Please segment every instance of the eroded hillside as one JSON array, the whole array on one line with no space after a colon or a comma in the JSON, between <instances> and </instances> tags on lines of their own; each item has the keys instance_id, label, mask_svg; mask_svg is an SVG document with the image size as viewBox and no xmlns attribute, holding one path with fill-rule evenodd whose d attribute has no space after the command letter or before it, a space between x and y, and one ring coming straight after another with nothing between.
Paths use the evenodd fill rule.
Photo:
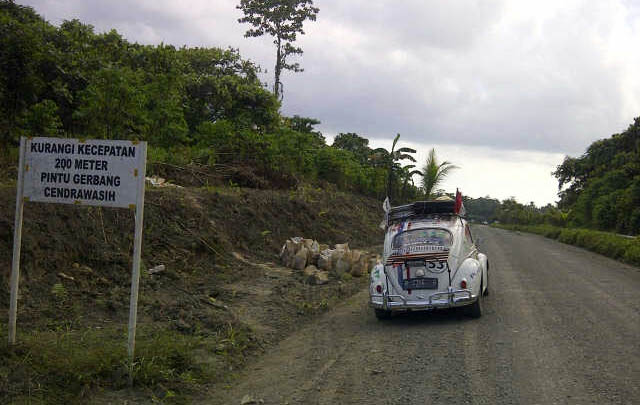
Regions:
<instances>
[{"instance_id":1,"label":"eroded hillside","mask_svg":"<svg viewBox=\"0 0 640 405\"><path fill-rule=\"evenodd\" d=\"M314 314L323 311L361 287L364 279L334 278L325 286L306 285L300 273L280 266L277 255L283 242L291 236L305 236L330 244L348 242L353 247L367 247L380 242L380 204L376 200L335 191L300 186L296 191L255 190L235 188L170 188L149 188L146 194L136 373L136 386L143 398L187 395L212 381L229 378L247 357L265 349ZM104 397L125 387L126 325L128 314L133 221L132 211L47 204L27 204L25 209L18 322L18 348L11 352L3 348L0 378L0 396L15 399L47 397L80 401L97 393ZM0 263L6 288L0 289L2 325L6 325L13 230L15 188L0 187Z\"/></svg>"}]
</instances>

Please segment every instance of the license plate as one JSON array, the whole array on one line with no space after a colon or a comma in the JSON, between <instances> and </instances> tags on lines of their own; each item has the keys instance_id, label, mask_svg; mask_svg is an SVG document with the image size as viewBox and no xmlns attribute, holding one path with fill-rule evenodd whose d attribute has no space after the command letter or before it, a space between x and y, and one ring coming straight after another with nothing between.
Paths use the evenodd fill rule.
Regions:
<instances>
[{"instance_id":1,"label":"license plate","mask_svg":"<svg viewBox=\"0 0 640 405\"><path fill-rule=\"evenodd\" d=\"M405 290L412 289L438 289L438 278L413 278L415 279L406 280L404 284Z\"/></svg>"}]
</instances>

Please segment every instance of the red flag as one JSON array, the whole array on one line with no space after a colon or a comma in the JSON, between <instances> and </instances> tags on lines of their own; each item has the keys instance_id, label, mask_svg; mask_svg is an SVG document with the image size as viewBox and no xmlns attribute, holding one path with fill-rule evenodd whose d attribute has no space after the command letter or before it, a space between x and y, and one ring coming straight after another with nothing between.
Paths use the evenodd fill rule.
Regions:
<instances>
[{"instance_id":1,"label":"red flag","mask_svg":"<svg viewBox=\"0 0 640 405\"><path fill-rule=\"evenodd\" d=\"M456 188L456 196L454 212L459 215L461 214L462 206L462 194Z\"/></svg>"}]
</instances>

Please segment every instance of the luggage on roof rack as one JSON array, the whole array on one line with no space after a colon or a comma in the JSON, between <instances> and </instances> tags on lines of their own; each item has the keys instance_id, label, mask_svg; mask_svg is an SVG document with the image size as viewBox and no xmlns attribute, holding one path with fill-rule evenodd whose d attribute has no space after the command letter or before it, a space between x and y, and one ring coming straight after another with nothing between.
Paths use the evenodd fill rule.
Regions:
<instances>
[{"instance_id":1,"label":"luggage on roof rack","mask_svg":"<svg viewBox=\"0 0 640 405\"><path fill-rule=\"evenodd\" d=\"M388 221L389 223L406 219L418 217L424 217L432 215L456 215L456 204L455 200L446 200L444 201L418 201L411 204L404 205L391 208L388 214Z\"/></svg>"},{"instance_id":2,"label":"luggage on roof rack","mask_svg":"<svg viewBox=\"0 0 640 405\"><path fill-rule=\"evenodd\" d=\"M464 217L466 213L463 203L462 194L456 189L456 199L452 199L423 201L417 201L413 203L400 206L392 207L390 205L388 196L383 203L383 209L385 212L385 221L380 225L384 228L386 221L386 227L392 223L410 218L425 217L439 215L454 215Z\"/></svg>"}]
</instances>

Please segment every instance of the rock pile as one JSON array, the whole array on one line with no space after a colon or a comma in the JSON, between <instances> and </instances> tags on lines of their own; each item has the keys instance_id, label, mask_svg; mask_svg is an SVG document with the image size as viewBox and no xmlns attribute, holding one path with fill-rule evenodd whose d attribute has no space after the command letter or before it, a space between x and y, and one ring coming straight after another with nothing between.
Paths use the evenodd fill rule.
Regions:
<instances>
[{"instance_id":1,"label":"rock pile","mask_svg":"<svg viewBox=\"0 0 640 405\"><path fill-rule=\"evenodd\" d=\"M161 177L155 175L150 177L145 177L146 182L148 182L151 186L156 187L167 187L182 188L184 187L174 184L170 183L165 179Z\"/></svg>"},{"instance_id":2,"label":"rock pile","mask_svg":"<svg viewBox=\"0 0 640 405\"><path fill-rule=\"evenodd\" d=\"M319 244L316 240L293 237L285 242L280 253L280 258L283 264L290 268L303 271L307 282L311 284L323 284L327 282L330 273L339 277L346 273L359 277L368 273L376 264L380 260L379 256L362 250L350 249L348 243L336 244L333 249L324 244Z\"/></svg>"}]
</instances>

